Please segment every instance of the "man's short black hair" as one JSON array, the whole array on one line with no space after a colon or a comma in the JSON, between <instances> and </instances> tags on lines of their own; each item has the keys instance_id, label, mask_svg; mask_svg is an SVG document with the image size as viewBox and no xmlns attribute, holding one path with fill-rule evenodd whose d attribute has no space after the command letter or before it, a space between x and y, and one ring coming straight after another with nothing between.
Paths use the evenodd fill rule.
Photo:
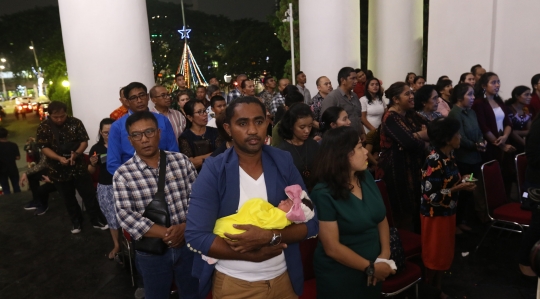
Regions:
<instances>
[{"instance_id":1,"label":"man's short black hair","mask_svg":"<svg viewBox=\"0 0 540 299\"><path fill-rule=\"evenodd\" d=\"M0 138L7 138L8 134L8 132L6 128L2 127L0 127Z\"/></svg>"},{"instance_id":2,"label":"man's short black hair","mask_svg":"<svg viewBox=\"0 0 540 299\"><path fill-rule=\"evenodd\" d=\"M131 91L132 90L136 88L140 88L144 90L145 94L146 93L148 92L147 87L143 84L139 82L132 82L125 86L123 92L124 92L124 96L127 100L129 98L129 94Z\"/></svg>"},{"instance_id":3,"label":"man's short black hair","mask_svg":"<svg viewBox=\"0 0 540 299\"><path fill-rule=\"evenodd\" d=\"M184 74L179 73L175 75L175 80L179 77L181 76L185 78Z\"/></svg>"},{"instance_id":4,"label":"man's short black hair","mask_svg":"<svg viewBox=\"0 0 540 299\"><path fill-rule=\"evenodd\" d=\"M138 111L140 112L135 112L130 115L126 120L125 124L125 128L128 133L131 126L136 122L142 120L152 120L152 121L156 126L157 129L158 127L158 123L157 119L153 113L149 111Z\"/></svg>"},{"instance_id":5,"label":"man's short black hair","mask_svg":"<svg viewBox=\"0 0 540 299\"><path fill-rule=\"evenodd\" d=\"M216 102L220 101L224 101L224 102L226 101L224 97L220 95L215 95L217 96L213 96L210 100L210 105L213 109L214 107L216 103Z\"/></svg>"},{"instance_id":6,"label":"man's short black hair","mask_svg":"<svg viewBox=\"0 0 540 299\"><path fill-rule=\"evenodd\" d=\"M341 86L341 79L343 79L346 81L347 79L350 75L350 73L354 73L355 72L354 68L350 67L344 67L340 69L338 73L338 86Z\"/></svg>"},{"instance_id":7,"label":"man's short black hair","mask_svg":"<svg viewBox=\"0 0 540 299\"><path fill-rule=\"evenodd\" d=\"M53 101L49 104L48 109L48 113L51 114L62 111L67 112L67 106L65 103L58 101Z\"/></svg>"},{"instance_id":8,"label":"man's short black hair","mask_svg":"<svg viewBox=\"0 0 540 299\"><path fill-rule=\"evenodd\" d=\"M256 104L260 106L264 116L266 117L266 108L265 106L258 98L250 96L246 96L248 97L244 97L238 98L231 102L225 111L225 118L224 123L230 124L231 120L234 115L236 106L240 104Z\"/></svg>"},{"instance_id":9,"label":"man's short black hair","mask_svg":"<svg viewBox=\"0 0 540 299\"><path fill-rule=\"evenodd\" d=\"M299 75L305 73L302 71L298 71L295 76L297 78Z\"/></svg>"},{"instance_id":10,"label":"man's short black hair","mask_svg":"<svg viewBox=\"0 0 540 299\"><path fill-rule=\"evenodd\" d=\"M471 70L471 72L475 77L476 75L476 69L481 68L483 67L479 64L475 64L477 65L472 66L470 72Z\"/></svg>"},{"instance_id":11,"label":"man's short black hair","mask_svg":"<svg viewBox=\"0 0 540 299\"><path fill-rule=\"evenodd\" d=\"M202 85L198 85L197 88L198 89L200 88L205 89L205 92L207 88L205 87L207 86Z\"/></svg>"}]
</instances>

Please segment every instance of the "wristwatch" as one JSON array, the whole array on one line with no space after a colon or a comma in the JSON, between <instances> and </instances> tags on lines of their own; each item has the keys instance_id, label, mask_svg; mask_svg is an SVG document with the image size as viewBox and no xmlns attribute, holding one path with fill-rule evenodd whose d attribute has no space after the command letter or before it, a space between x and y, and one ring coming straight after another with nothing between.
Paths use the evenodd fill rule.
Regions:
<instances>
[{"instance_id":1,"label":"wristwatch","mask_svg":"<svg viewBox=\"0 0 540 299\"><path fill-rule=\"evenodd\" d=\"M271 246L275 246L281 243L282 238L281 233L276 234L274 231L272 231L273 235L272 240L271 238L270 244Z\"/></svg>"},{"instance_id":2,"label":"wristwatch","mask_svg":"<svg viewBox=\"0 0 540 299\"><path fill-rule=\"evenodd\" d=\"M366 267L364 271L368 277L370 277L374 275L374 264L371 260L370 263L368 267Z\"/></svg>"}]
</instances>

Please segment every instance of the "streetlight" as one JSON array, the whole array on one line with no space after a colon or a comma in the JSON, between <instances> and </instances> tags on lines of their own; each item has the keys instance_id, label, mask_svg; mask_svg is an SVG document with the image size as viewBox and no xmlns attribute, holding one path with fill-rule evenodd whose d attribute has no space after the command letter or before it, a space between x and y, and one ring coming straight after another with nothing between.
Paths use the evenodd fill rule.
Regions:
<instances>
[{"instance_id":1,"label":"streetlight","mask_svg":"<svg viewBox=\"0 0 540 299\"><path fill-rule=\"evenodd\" d=\"M34 46L33 41L31 41L31 46L29 46L29 49L33 51L34 56L36 64L36 70L40 69L39 68L38 60Z\"/></svg>"},{"instance_id":2,"label":"streetlight","mask_svg":"<svg viewBox=\"0 0 540 299\"><path fill-rule=\"evenodd\" d=\"M4 76L3 71L5 68L5 66L4 65L0 65L0 71L1 79L2 83L3 95L4 100L7 100L7 94L4 80ZM1 58L0 61L5 64L6 60L5 58Z\"/></svg>"}]
</instances>

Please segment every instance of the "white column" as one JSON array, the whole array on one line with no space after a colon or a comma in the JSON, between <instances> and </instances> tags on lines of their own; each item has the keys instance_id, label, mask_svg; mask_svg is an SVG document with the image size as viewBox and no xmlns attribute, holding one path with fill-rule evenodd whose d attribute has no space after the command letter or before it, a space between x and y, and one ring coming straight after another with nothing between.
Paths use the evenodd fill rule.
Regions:
<instances>
[{"instance_id":1,"label":"white column","mask_svg":"<svg viewBox=\"0 0 540 299\"><path fill-rule=\"evenodd\" d=\"M64 47L70 84L73 112L74 116L82 120L90 137L89 146L96 143L100 120L109 116L112 111L120 106L118 99L120 88L133 81L141 82L151 89L154 83L146 5L145 0L86 0L82 1L64 0L59 0L59 6Z\"/></svg>"},{"instance_id":2,"label":"white column","mask_svg":"<svg viewBox=\"0 0 540 299\"><path fill-rule=\"evenodd\" d=\"M307 86L313 97L317 92L316 79L321 76L327 76L331 81L335 89L338 85L337 74L340 69L347 66L355 68L360 68L360 6L358 0L334 0L330 2L326 0L299 0L300 58L300 69L307 75Z\"/></svg>"},{"instance_id":3,"label":"white column","mask_svg":"<svg viewBox=\"0 0 540 299\"><path fill-rule=\"evenodd\" d=\"M368 68L372 70L377 78L383 81L384 86L388 87L393 83L399 81L404 81L407 73L412 71L420 75L422 68L423 22L423 0L369 0L369 9L368 48Z\"/></svg>"},{"instance_id":4,"label":"white column","mask_svg":"<svg viewBox=\"0 0 540 299\"><path fill-rule=\"evenodd\" d=\"M431 1L429 8L428 57L427 64L427 82L434 85L438 78L443 75L449 76L455 85L459 82L459 78L462 73L469 72L473 65L480 64L487 70L489 70L492 36L493 10L493 0L478 0L474 1L464 0L454 0L450 1ZM468 21L455 21L458 14L460 19Z\"/></svg>"}]
</instances>

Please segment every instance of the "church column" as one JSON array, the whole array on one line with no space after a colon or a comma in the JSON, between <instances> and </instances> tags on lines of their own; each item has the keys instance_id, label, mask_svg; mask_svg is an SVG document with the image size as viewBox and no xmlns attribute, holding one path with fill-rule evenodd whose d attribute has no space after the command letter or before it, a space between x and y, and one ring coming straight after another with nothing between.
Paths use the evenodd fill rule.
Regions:
<instances>
[{"instance_id":1,"label":"church column","mask_svg":"<svg viewBox=\"0 0 540 299\"><path fill-rule=\"evenodd\" d=\"M404 81L408 72L414 72L419 76L422 70L423 24L423 0L412 0L408 1L400 0L369 0L368 58L368 68L371 69L376 77L383 81L384 87L388 87L393 83L397 81Z\"/></svg>"},{"instance_id":2,"label":"church column","mask_svg":"<svg viewBox=\"0 0 540 299\"><path fill-rule=\"evenodd\" d=\"M64 47L70 84L73 112L74 116L82 120L90 136L90 145L96 141L100 120L109 116L112 111L122 104L118 101L120 88L133 81L144 83L149 89L154 85L148 20L145 0L87 0L81 1L59 0L59 6Z\"/></svg>"},{"instance_id":3,"label":"church column","mask_svg":"<svg viewBox=\"0 0 540 299\"><path fill-rule=\"evenodd\" d=\"M347 66L355 68L360 68L360 6L358 0L299 0L300 59L300 68L307 76L307 87L313 96L317 94L316 79L321 76L327 76L331 81L334 89L338 87L337 74L340 69Z\"/></svg>"}]
</instances>

